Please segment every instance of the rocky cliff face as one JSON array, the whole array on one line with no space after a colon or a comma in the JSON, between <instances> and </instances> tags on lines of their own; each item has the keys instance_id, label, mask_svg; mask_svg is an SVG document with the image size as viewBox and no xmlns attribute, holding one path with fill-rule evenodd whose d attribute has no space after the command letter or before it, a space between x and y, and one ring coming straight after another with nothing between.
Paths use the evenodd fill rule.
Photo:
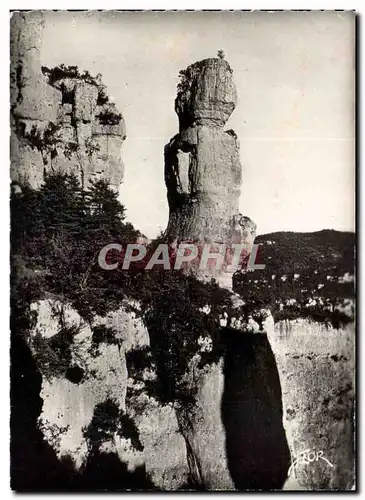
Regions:
<instances>
[{"instance_id":1,"label":"rocky cliff face","mask_svg":"<svg viewBox=\"0 0 365 500\"><path fill-rule=\"evenodd\" d=\"M238 209L242 175L237 138L233 131L227 132L223 127L236 106L236 90L229 65L226 61L219 59L206 59L190 66L179 74L181 78L175 103L175 109L179 119L179 133L165 146L165 179L170 213L165 237L169 241L193 241L199 243L231 244L235 231L241 236L242 231L248 225L239 223L244 220ZM229 490L235 488L228 467L226 449L226 439L221 416L221 403L224 381L222 363L208 367L201 372L193 361L189 369L188 380L193 392L197 392L195 404L186 408L178 408L177 415L187 445L190 471L195 483L205 488ZM249 230L254 235L255 225L250 221ZM207 276L216 274L208 270Z\"/></svg>"},{"instance_id":2,"label":"rocky cliff face","mask_svg":"<svg viewBox=\"0 0 365 500\"><path fill-rule=\"evenodd\" d=\"M241 333L246 333L249 345L254 337L246 330L247 322L238 317L239 328L229 330L236 340L225 344L226 360L222 357L210 363L201 364L202 358L209 350L202 336L195 341L195 332L186 331L186 339L178 348L183 351L187 342L195 351L182 378L189 395L188 401L173 399L165 402L151 395L149 387L163 383L155 365L136 374L127 357L157 347L151 345L151 332L124 306L107 316L84 320L66 298L52 295L31 303L32 327L27 333L27 342L41 378L40 396L43 402L38 419L38 429L61 463L71 461L73 470L87 478L92 463L107 455L115 457L130 475L142 471L153 487L174 490L189 486L197 489L230 490L258 485L264 479L263 487L281 487L288 467L285 440L281 424L281 401L270 397L269 391L263 390L262 405L247 413L252 404L251 383L245 383L247 369L251 380L255 380L260 371L269 371L277 386L277 376L271 353L258 360L254 355L239 367L234 359ZM177 107L187 128L179 133L197 133L198 142L188 167L192 185L181 213L174 212L174 200L182 193L169 189L170 221L167 233L169 239L233 243L254 239L255 224L238 213L241 171L236 140L233 133L224 132L223 125L234 105L234 89L228 64L220 60L208 60L198 64L199 71L194 74L194 98L189 101L187 89L178 96ZM80 77L74 68L59 67L54 70L44 70L47 80L61 100L61 130L66 136L68 145L76 130L77 141L89 136L83 129L96 133L101 129L90 121L100 114L100 88ZM284 462L280 472L268 477L262 457L265 453L265 439L272 446L276 438ZM258 418L266 430L272 421L272 411L278 416L273 432L265 431L259 447L253 461L247 431ZM60 165L64 143L57 141L51 165ZM180 363L176 352L166 345L169 366ZM254 462L259 468L254 480L249 473L241 475ZM152 334L182 337L180 332L159 330ZM63 171L73 166L71 153ZM130 476L118 484L122 488L129 484ZM198 210L185 212L185 208L195 204ZM238 297L232 293L232 301L242 305ZM180 371L180 366L172 366L172 373ZM226 319L221 326L233 326ZM115 127L121 132L120 123L109 127ZM71 151L81 154L78 146ZM232 384L226 382L232 376ZM172 345L179 346L177 339Z\"/></svg>"},{"instance_id":3,"label":"rocky cliff face","mask_svg":"<svg viewBox=\"0 0 365 500\"><path fill-rule=\"evenodd\" d=\"M278 322L267 331L278 365L283 393L284 423L293 461L308 449L311 453L310 462L300 461L291 469L287 487L296 483L295 489L312 490L316 489L333 490L350 490L354 483L354 393L355 353L354 344L355 330L353 321L345 327L336 328L313 321L301 319ZM313 458L319 454L327 460Z\"/></svg>"},{"instance_id":4,"label":"rocky cliff face","mask_svg":"<svg viewBox=\"0 0 365 500\"><path fill-rule=\"evenodd\" d=\"M76 67L59 66L53 69L42 68L40 58L40 49L42 41L43 20L41 11L40 12L13 13L11 20L11 66L10 70L11 124L11 180L17 184L27 181L34 188L39 188L46 172L55 172L74 173L86 187L91 180L105 179L117 190L122 182L124 169L121 157L121 147L126 135L123 117L109 100L100 77L93 78L86 72L80 73Z\"/></svg>"},{"instance_id":5,"label":"rocky cliff face","mask_svg":"<svg viewBox=\"0 0 365 500\"><path fill-rule=\"evenodd\" d=\"M38 425L47 443L52 447L60 461L70 457L76 471L85 471L88 461L97 452L115 455L131 474L141 467L156 488L169 490L180 489L188 480L189 470L187 464L185 442L180 432L174 409L171 405L162 405L143 390L143 381L136 382L128 371L126 356L129 352L149 346L149 334L142 321L123 307L103 317L95 316L92 323L85 321L71 305L55 298L48 298L32 304L31 308L37 319L34 327L30 332L29 345L38 369L42 377L41 397L43 401L42 411L38 419ZM115 338L108 338L105 334L109 328L116 332ZM155 377L155 373L147 371L144 375L147 380ZM95 419L99 411L101 418Z\"/></svg>"},{"instance_id":6,"label":"rocky cliff face","mask_svg":"<svg viewBox=\"0 0 365 500\"><path fill-rule=\"evenodd\" d=\"M266 265L265 269L237 277L235 289L246 303L246 307L256 309L258 303L265 304L272 311L265 327L277 362L282 388L284 426L291 452L292 466L286 488L310 490L321 489L351 489L354 482L354 432L355 362L354 253L355 235L350 233L326 230L315 233L273 233L257 237L255 242L261 242L260 255ZM302 453L310 453L310 463L307 457ZM320 454L327 460L316 458Z\"/></svg>"}]
</instances>

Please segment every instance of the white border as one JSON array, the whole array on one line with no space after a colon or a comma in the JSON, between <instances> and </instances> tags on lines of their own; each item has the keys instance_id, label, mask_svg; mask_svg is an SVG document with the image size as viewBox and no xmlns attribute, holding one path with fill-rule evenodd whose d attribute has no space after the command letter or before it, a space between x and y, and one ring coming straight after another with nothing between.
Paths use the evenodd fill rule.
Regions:
<instances>
[{"instance_id":1,"label":"white border","mask_svg":"<svg viewBox=\"0 0 365 500\"><path fill-rule=\"evenodd\" d=\"M13 494L9 488L9 361L9 201L9 61L9 10L86 9L112 10L116 9L131 10L184 10L188 9L197 10L227 10L231 9L242 10L280 10L284 9L305 10L335 9L344 10L356 10L360 16L365 11L363 0L326 0L306 0L289 0L271 1L267 0L239 1L226 0L222 1L187 0L183 1L169 0L150 1L134 0L105 0L101 2L89 0L78 1L66 0L30 1L20 0L16 2L7 1L0 6L0 35L1 39L0 48L2 71L0 81L1 91L0 95L2 124L0 137L2 161L0 172L1 227L0 231L2 243L0 247L1 277L0 299L2 328L1 329L2 340L0 352L1 356L0 368L1 394L1 420L0 475L1 498L7 499ZM358 193L359 199L359 220L365 220L365 216L361 199L361 193L365 193L364 184L364 173L360 178L360 171L363 171L363 158L358 157L362 165L358 164L358 181L361 181ZM363 37L359 36L358 29L359 73L364 64L364 50ZM358 325L358 357L359 361L364 359L364 342L359 342L362 333L361 321ZM363 266L359 267L358 287L365 282L365 272ZM362 469L358 471L358 487L362 486L359 479L364 475L364 458L359 463ZM363 115L363 100L358 108L358 118ZM361 435L358 442L359 448L358 453L361 457ZM33 495L31 496L45 499L48 495ZM363 406L359 411L359 418L364 415ZM364 299L362 295L359 306L364 306ZM361 238L361 227L358 225L359 241ZM357 422L357 430L361 429L362 417L361 422ZM361 385L362 372L359 378L358 390ZM137 495L148 498L148 493ZM69 499L78 495L67 495ZM298 493L289 493L293 496L298 496ZM358 77L358 86L362 79ZM361 245L361 258L363 255L363 250ZM361 361L357 369L361 370ZM164 494L164 499L171 495ZM360 123L357 130L361 132ZM262 495L271 495L267 493Z\"/></svg>"},{"instance_id":2,"label":"white border","mask_svg":"<svg viewBox=\"0 0 365 500\"><path fill-rule=\"evenodd\" d=\"M305 10L336 9L343 10L360 9L362 4L361 0L305 0L281 0L277 1L269 0L257 0L253 1L237 0L213 1L199 0L187 0L183 1L175 0L106 0L102 2L95 0L80 0L76 3L71 0L55 0L51 1L39 0L34 0L30 2L23 0L15 2L6 2L9 4L8 9L50 9L83 9L90 10L94 9L105 10L166 10L185 10L189 9L196 10L202 9L209 10L225 10L234 9L239 10L243 9L248 10L271 10L284 9Z\"/></svg>"}]
</instances>

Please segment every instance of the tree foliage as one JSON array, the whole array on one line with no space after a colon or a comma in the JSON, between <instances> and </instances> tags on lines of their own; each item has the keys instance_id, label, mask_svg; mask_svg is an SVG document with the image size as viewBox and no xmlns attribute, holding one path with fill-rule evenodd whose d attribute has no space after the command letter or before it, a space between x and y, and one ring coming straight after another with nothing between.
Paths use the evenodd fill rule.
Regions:
<instances>
[{"instance_id":1,"label":"tree foliage","mask_svg":"<svg viewBox=\"0 0 365 500\"><path fill-rule=\"evenodd\" d=\"M215 283L203 284L191 276L186 276L179 271L167 271L156 268L146 270L137 265L126 271L120 267L113 271L103 270L98 263L98 256L101 249L111 243L119 243L124 249L128 243L134 243L140 235L125 219L125 207L119 203L116 193L103 181L96 182L84 190L74 175L57 174L46 176L43 186L38 192L24 185L21 193L13 194L11 202L12 225L11 238L13 267L12 280L13 284L12 305L13 327L24 331L30 327L33 321L28 307L31 302L45 297L50 294L72 304L84 319L91 322L96 314L103 316L109 311L118 309L128 299L139 303L141 308L137 312L142 318L150 333L152 358L158 374L158 386L150 387L153 394L166 402L186 396L183 379L191 359L199 350L198 339L207 336L216 339L217 350L212 353L201 353L201 363L214 361L219 354L219 316L228 302L228 294L220 289ZM72 335L60 335L56 338L63 350L54 345L55 357L53 365L63 372L69 360L67 345L67 339L72 343ZM92 332L96 350L100 342L115 343L113 329L97 328ZM209 303L213 314L207 315L201 309ZM149 256L157 245L154 241L147 250ZM61 360L63 351L65 359Z\"/></svg>"},{"instance_id":2,"label":"tree foliage","mask_svg":"<svg viewBox=\"0 0 365 500\"><path fill-rule=\"evenodd\" d=\"M12 229L11 233L12 261L12 328L21 332L27 331L34 321L29 308L30 303L50 294L72 304L84 319L91 322L96 314L103 316L109 311L116 310L123 306L139 315L148 329L150 338L150 351L129 356L130 369L136 378L142 379L143 368L153 367L157 376L155 381L147 384L152 394L164 402L180 400L194 397L185 376L194 357L198 367L216 361L222 354L224 348L221 334L220 319L232 306L229 292L220 288L215 282L202 283L192 275L185 275L178 271L161 269L160 265L148 270L136 264L127 271L120 266L112 271L103 270L98 263L99 252L106 245L117 242L124 248L142 235L125 220L125 207L119 203L116 193L103 181L96 182L84 190L73 175L56 174L47 176L39 192L23 185L21 193L13 194L11 201ZM257 242L263 242L260 259L266 264L265 270L237 274L234 286L245 302L245 306L235 313L247 320L250 315L259 321L257 314L263 308L270 308L276 320L297 317L310 317L322 321L331 321L335 326L349 319L336 309L339 299L353 296L353 282L341 279L345 273L353 273L353 235L335 232L308 236L282 233L257 238ZM68 358L67 342L73 342L71 333L57 336L51 350L55 353L54 365L65 371ZM99 327L92 333L96 352L100 342L115 343L115 331ZM159 242L155 240L147 249L147 256L151 255ZM200 347L207 340L213 348L204 351ZM317 300L316 306L306 307L311 299ZM71 377L83 375L71 373Z\"/></svg>"},{"instance_id":3,"label":"tree foliage","mask_svg":"<svg viewBox=\"0 0 365 500\"><path fill-rule=\"evenodd\" d=\"M265 263L265 269L244 273L238 273L235 277L235 289L246 302L248 312L265 307L270 309L276 321L304 317L331 324L337 327L352 320L353 314L343 313L342 306L348 300L353 300L355 295L354 282L354 246L355 242L353 233L325 230L313 233L278 232L257 237L255 242L261 244L257 263Z\"/></svg>"},{"instance_id":4,"label":"tree foliage","mask_svg":"<svg viewBox=\"0 0 365 500\"><path fill-rule=\"evenodd\" d=\"M49 68L45 66L41 68L43 73L47 78L49 84L52 85L56 82L65 78L76 78L81 79L90 84L97 86L99 82L98 83L98 78L94 77L86 70L82 72L79 70L78 66L74 65L70 65L60 64L53 68Z\"/></svg>"}]
</instances>

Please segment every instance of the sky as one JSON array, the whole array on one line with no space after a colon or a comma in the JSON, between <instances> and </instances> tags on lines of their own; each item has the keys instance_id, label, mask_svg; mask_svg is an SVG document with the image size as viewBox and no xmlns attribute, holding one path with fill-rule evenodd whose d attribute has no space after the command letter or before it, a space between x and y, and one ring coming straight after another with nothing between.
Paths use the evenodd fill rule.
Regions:
<instances>
[{"instance_id":1,"label":"sky","mask_svg":"<svg viewBox=\"0 0 365 500\"><path fill-rule=\"evenodd\" d=\"M178 122L174 107L179 70L198 60L216 56L218 50L223 49L232 68L238 94L237 105L225 128L235 130L239 139L243 176L240 211L256 222L258 235L281 230L296 231L315 231L323 229L354 230L355 180L355 94L355 17L353 13L335 12L239 12L98 12L46 11L41 56L42 64L52 67L58 64L74 65L95 75L101 73L109 92L126 121L127 137L121 149L126 174L120 192L120 201L127 207L127 219L151 239L165 228L168 220L168 209L164 179L164 146L178 131Z\"/></svg>"}]
</instances>

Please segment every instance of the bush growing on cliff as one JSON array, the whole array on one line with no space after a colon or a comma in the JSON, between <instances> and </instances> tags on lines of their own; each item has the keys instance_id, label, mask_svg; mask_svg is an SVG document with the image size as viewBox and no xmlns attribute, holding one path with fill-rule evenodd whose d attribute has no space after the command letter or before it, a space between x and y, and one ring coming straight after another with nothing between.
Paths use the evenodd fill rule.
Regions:
<instances>
[{"instance_id":1,"label":"bush growing on cliff","mask_svg":"<svg viewBox=\"0 0 365 500\"><path fill-rule=\"evenodd\" d=\"M177 91L178 95L182 95L183 94L188 90L189 90L191 83L191 73L188 67L186 70L180 70L179 73L179 81L177 87Z\"/></svg>"},{"instance_id":2,"label":"bush growing on cliff","mask_svg":"<svg viewBox=\"0 0 365 500\"><path fill-rule=\"evenodd\" d=\"M11 206L12 227L11 236L12 254L21 256L28 269L36 273L38 282L45 292L60 294L67 297L89 318L95 313L95 309L104 312L117 304L122 296L121 288L111 276L105 291L107 272L100 269L97 262L97 257L102 247L112 242L123 244L134 240L141 234L125 221L125 208L117 201L117 194L110 190L105 181L98 181L87 190L82 189L76 177L59 174L51 176L47 176L44 184L38 192L23 185L22 193L12 195Z\"/></svg>"},{"instance_id":3,"label":"bush growing on cliff","mask_svg":"<svg viewBox=\"0 0 365 500\"><path fill-rule=\"evenodd\" d=\"M56 146L61 142L58 133L61 127L51 122L47 126L44 130L38 129L36 125L33 125L30 131L26 133L25 127L25 123L19 120L17 124L16 131L19 138L25 139L32 149L36 149L42 153L44 164L47 164L49 154L52 160L57 156L57 151Z\"/></svg>"},{"instance_id":4,"label":"bush growing on cliff","mask_svg":"<svg viewBox=\"0 0 365 500\"><path fill-rule=\"evenodd\" d=\"M306 318L330 324L337 327L352 320L354 311L343 312L343 304L354 299L354 234L328 230L312 233L294 233L288 232L274 233L257 237L255 242L261 244L259 260L266 265L265 269L247 273L238 273L235 277L235 289L246 302L247 312L256 310L261 307L270 309L276 321L287 319Z\"/></svg>"},{"instance_id":5,"label":"bush growing on cliff","mask_svg":"<svg viewBox=\"0 0 365 500\"><path fill-rule=\"evenodd\" d=\"M41 369L44 376L49 379L55 376L65 376L67 371L71 368L72 356L70 347L73 341L73 339L79 332L78 328L74 326L65 326L55 335L49 339L45 338L38 333L32 340L32 345L35 353L35 357L37 364Z\"/></svg>"},{"instance_id":6,"label":"bush growing on cliff","mask_svg":"<svg viewBox=\"0 0 365 500\"><path fill-rule=\"evenodd\" d=\"M92 76L87 70L80 72L78 66L72 65L67 66L63 63L51 69L45 66L41 67L42 72L46 77L50 85L54 85L54 83L65 78L76 78L84 80L87 83L97 86L98 84L98 79Z\"/></svg>"},{"instance_id":7,"label":"bush growing on cliff","mask_svg":"<svg viewBox=\"0 0 365 500\"><path fill-rule=\"evenodd\" d=\"M87 440L90 450L97 450L100 444L105 440L113 439L115 433L123 438L130 439L133 447L138 451L143 451L143 447L140 441L138 430L132 420L118 407L117 402L111 399L109 399L101 403L97 404L94 410L93 418L88 426L83 429L83 433Z\"/></svg>"},{"instance_id":8,"label":"bush growing on cliff","mask_svg":"<svg viewBox=\"0 0 365 500\"><path fill-rule=\"evenodd\" d=\"M97 105L103 105L109 103L109 98L107 94L106 87L101 80L103 76L99 73L94 77L86 70L80 71L77 65L71 65L67 66L64 64L60 64L53 68L49 68L45 66L41 67L42 72L51 86L58 86L56 84L62 80L70 78L71 79L77 79L82 80L86 83L98 87ZM61 84L61 88L63 96L63 104L68 103L72 103L74 98L74 93L67 91L65 86Z\"/></svg>"},{"instance_id":9,"label":"bush growing on cliff","mask_svg":"<svg viewBox=\"0 0 365 500\"><path fill-rule=\"evenodd\" d=\"M147 271L137 267L126 271L118 269L112 272L101 269L98 263L99 252L106 245L112 242L125 245L136 240L140 235L125 219L125 209L119 202L116 195L104 181L97 182L88 189L82 189L75 176L58 174L46 177L45 183L38 192L24 186L21 193L12 196L12 230L11 237L13 256L17 255L27 272L22 274L14 268L13 281L14 316L27 318L30 303L51 294L71 303L85 320L91 321L96 314L103 316L109 311L118 309L127 297L140 303L139 314L149 329L151 342L151 351L158 376L157 386L150 387L155 396L166 402L184 397L189 392L184 386L183 377L193 356L199 354L198 363L212 362L219 355L219 315L226 306L227 296L214 283L204 284L177 271L162 271L157 268ZM99 342L115 343L113 330L101 328L94 329L93 339L96 349ZM208 353L200 352L199 339L210 336L217 348ZM65 364L59 358L62 353L56 346L49 346L56 353L55 362L63 370ZM213 314L205 314L202 310L209 303ZM29 327L31 318L24 322L25 328ZM154 242L148 251L153 251Z\"/></svg>"},{"instance_id":10,"label":"bush growing on cliff","mask_svg":"<svg viewBox=\"0 0 365 500\"><path fill-rule=\"evenodd\" d=\"M229 294L225 291L220 289L215 282L205 284L196 280L194 276L186 276L177 271L156 271L143 273L143 293L138 295L144 313L144 320L149 332L152 354L156 365L157 377L160 388L158 398L165 402L177 400L193 400L194 394L184 377L188 371L190 363L195 356L196 362L196 369L203 368L205 364L217 361L222 354L222 347L220 343L220 335L219 318L229 305ZM206 353L201 350L199 340L208 339L212 342L212 350ZM211 308L211 313L207 314L202 310L208 303Z\"/></svg>"},{"instance_id":11,"label":"bush growing on cliff","mask_svg":"<svg viewBox=\"0 0 365 500\"><path fill-rule=\"evenodd\" d=\"M12 279L12 299L13 325L20 329L28 329L33 321L28 309L30 302L44 298L45 294L53 294L71 303L85 320L91 321L96 314L103 316L109 311L117 309L131 299L141 306L133 311L141 317L149 330L151 349L140 356L128 356L131 371L138 380L138 372L153 365L157 379L145 385L151 394L165 402L190 398L194 396L185 376L193 359L197 369L217 360L222 353L219 318L231 308L229 294L214 282L205 284L178 271L159 270L159 266L148 271L135 267L126 272L119 268L111 272L100 268L96 259L102 247L112 242L125 245L136 240L141 234L125 221L125 209L105 182L97 182L88 189L82 189L75 176L59 175L47 176L45 183L38 192L24 186L22 192L12 196L12 231L11 235L13 268ZM352 269L351 238L341 243L336 242L319 234L315 242L310 237L304 250L288 236L279 237L273 234L270 239L279 241L263 245L261 258L266 264L265 270L236 276L236 289L247 303L239 315L256 317L258 309L270 307L276 320L295 317L311 317L318 320L336 322L346 321L345 314L321 307L305 307L314 296L335 305L340 297L351 296L353 283L333 281ZM101 328L94 331L95 354L99 342L115 343L114 331ZM150 244L147 252L153 252L157 241ZM207 351L200 347L206 344L212 346ZM343 248L348 249L341 260ZM203 311L208 305L209 313ZM54 351L60 352L56 345Z\"/></svg>"},{"instance_id":12,"label":"bush growing on cliff","mask_svg":"<svg viewBox=\"0 0 365 500\"><path fill-rule=\"evenodd\" d=\"M108 125L112 126L114 125L118 125L122 119L122 117L121 113L117 112L115 105L114 104L109 104L109 106L105 109L104 109L95 117L99 119L101 125Z\"/></svg>"}]
</instances>

